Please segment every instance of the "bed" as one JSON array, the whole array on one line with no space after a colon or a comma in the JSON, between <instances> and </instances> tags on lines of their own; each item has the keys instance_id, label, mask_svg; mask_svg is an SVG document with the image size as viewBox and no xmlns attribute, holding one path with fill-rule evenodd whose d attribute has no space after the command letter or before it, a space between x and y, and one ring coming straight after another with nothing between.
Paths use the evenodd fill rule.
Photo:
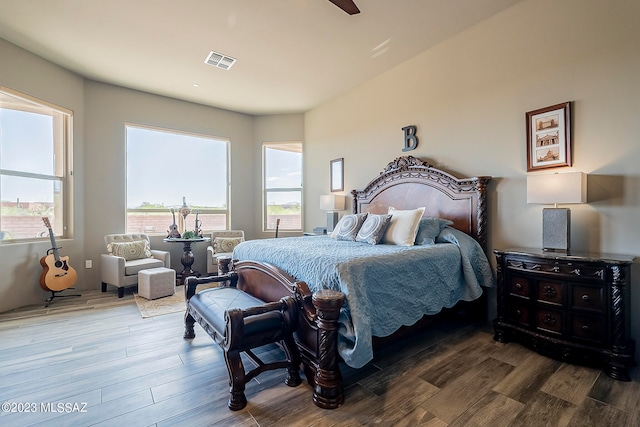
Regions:
<instances>
[{"instance_id":1,"label":"bed","mask_svg":"<svg viewBox=\"0 0 640 427\"><path fill-rule=\"evenodd\" d=\"M419 209L424 222L439 219L441 225L431 241L416 245L374 244L344 240L328 236L311 236L248 241L237 246L233 255L233 272L239 276L238 288L266 301L275 301L287 295L294 295L302 308L300 326L296 338L307 379L314 388L313 401L322 408L336 408L343 400L339 361L358 369L373 358L374 341L378 338L392 337L401 330L457 304L477 302L484 313L483 288L493 284L493 275L486 256L486 192L490 176L459 179L412 156L404 156L391 161L362 191L352 191L354 217L386 215L391 207L403 212Z\"/></svg>"}]
</instances>

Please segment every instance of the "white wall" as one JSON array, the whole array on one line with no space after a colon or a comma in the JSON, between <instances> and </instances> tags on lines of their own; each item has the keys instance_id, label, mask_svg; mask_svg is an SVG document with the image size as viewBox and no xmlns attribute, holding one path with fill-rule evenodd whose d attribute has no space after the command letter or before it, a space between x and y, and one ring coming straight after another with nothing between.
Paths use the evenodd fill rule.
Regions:
<instances>
[{"instance_id":1,"label":"white wall","mask_svg":"<svg viewBox=\"0 0 640 427\"><path fill-rule=\"evenodd\" d=\"M361 189L393 159L403 155L402 126L417 125L418 148L410 153L460 176L490 175L495 178L490 186L489 245L491 249L515 246L541 247L541 206L526 204L526 153L525 112L567 101L573 101L574 166L570 168L556 168L550 171L582 171L589 174L588 205L571 205L573 246L577 250L640 255L640 228L636 225L640 212L640 121L637 117L640 97L640 2L633 0L530 0L524 1L423 53L344 95L308 112L305 117L305 156L315 161L305 164L306 204L312 207L329 186L329 160L340 157L345 158L345 189ZM634 263L632 289L632 328L634 338L640 339L640 270ZM324 213L308 208L304 219L307 229L324 222Z\"/></svg>"}]
</instances>

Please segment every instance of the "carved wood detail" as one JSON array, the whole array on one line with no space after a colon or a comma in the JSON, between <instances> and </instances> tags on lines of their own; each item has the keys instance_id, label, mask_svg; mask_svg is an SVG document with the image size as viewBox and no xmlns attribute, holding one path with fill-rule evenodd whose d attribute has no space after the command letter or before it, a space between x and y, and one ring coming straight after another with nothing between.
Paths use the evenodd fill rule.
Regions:
<instances>
[{"instance_id":1,"label":"carved wood detail","mask_svg":"<svg viewBox=\"0 0 640 427\"><path fill-rule=\"evenodd\" d=\"M412 156L403 156L397 158L388 164L380 174L375 178L362 190L355 190L351 192L353 200L353 213L363 212L363 207L385 191L401 183L417 183L425 186L423 193L427 198L431 191L440 192L448 196L449 201L443 200L438 207L439 212L453 212L457 210L455 203L464 200L468 200L470 204L461 215L468 215L469 228L461 230L475 238L486 251L487 245L487 225L488 221L487 192L487 186L492 177L487 176L459 179L448 173L433 167L423 161ZM437 216L430 215L427 210L424 216ZM452 206L442 206L443 202Z\"/></svg>"}]
</instances>

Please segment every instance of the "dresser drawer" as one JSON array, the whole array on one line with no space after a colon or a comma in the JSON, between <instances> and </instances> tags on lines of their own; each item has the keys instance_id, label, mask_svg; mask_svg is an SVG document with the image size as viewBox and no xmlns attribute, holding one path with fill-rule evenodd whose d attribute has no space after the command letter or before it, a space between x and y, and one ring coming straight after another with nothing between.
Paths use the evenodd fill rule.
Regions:
<instances>
[{"instance_id":1,"label":"dresser drawer","mask_svg":"<svg viewBox=\"0 0 640 427\"><path fill-rule=\"evenodd\" d=\"M515 298L512 298L510 302L509 307L507 314L508 320L515 323L519 324L523 326L530 326L530 309L528 305L522 301Z\"/></svg>"},{"instance_id":2,"label":"dresser drawer","mask_svg":"<svg viewBox=\"0 0 640 427\"><path fill-rule=\"evenodd\" d=\"M509 257L506 261L507 268L512 271L540 273L557 278L562 281L565 278L587 280L596 283L606 283L606 266L596 263L590 263L561 260L555 260L540 258Z\"/></svg>"},{"instance_id":3,"label":"dresser drawer","mask_svg":"<svg viewBox=\"0 0 640 427\"><path fill-rule=\"evenodd\" d=\"M605 278L605 267L586 264L582 263L564 262L555 262L544 267L543 270L570 278L583 279L595 281L604 282Z\"/></svg>"},{"instance_id":4,"label":"dresser drawer","mask_svg":"<svg viewBox=\"0 0 640 427\"><path fill-rule=\"evenodd\" d=\"M604 313L605 307L605 302L604 287L595 287L579 285L572 285L572 303L574 309L579 309L595 311L602 313Z\"/></svg>"},{"instance_id":5,"label":"dresser drawer","mask_svg":"<svg viewBox=\"0 0 640 427\"><path fill-rule=\"evenodd\" d=\"M555 334L561 335L563 331L563 316L561 311L540 308L535 312L536 322L536 328L547 332L551 332Z\"/></svg>"},{"instance_id":6,"label":"dresser drawer","mask_svg":"<svg viewBox=\"0 0 640 427\"><path fill-rule=\"evenodd\" d=\"M546 281L539 281L537 288L537 299L542 302L554 304L559 306L564 304L564 285L562 282Z\"/></svg>"},{"instance_id":7,"label":"dresser drawer","mask_svg":"<svg viewBox=\"0 0 640 427\"><path fill-rule=\"evenodd\" d=\"M593 316L573 314L570 317L570 321L572 338L593 343L602 344L606 341L606 319L602 316Z\"/></svg>"},{"instance_id":8,"label":"dresser drawer","mask_svg":"<svg viewBox=\"0 0 640 427\"><path fill-rule=\"evenodd\" d=\"M530 282L527 278L515 275L510 276L509 291L512 295L516 295L528 298L530 297Z\"/></svg>"}]
</instances>

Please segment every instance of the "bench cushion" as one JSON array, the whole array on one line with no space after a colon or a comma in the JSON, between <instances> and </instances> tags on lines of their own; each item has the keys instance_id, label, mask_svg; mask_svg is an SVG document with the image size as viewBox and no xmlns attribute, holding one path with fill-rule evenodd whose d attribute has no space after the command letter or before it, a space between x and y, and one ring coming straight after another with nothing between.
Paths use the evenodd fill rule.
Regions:
<instances>
[{"instance_id":1,"label":"bench cushion","mask_svg":"<svg viewBox=\"0 0 640 427\"><path fill-rule=\"evenodd\" d=\"M265 305L263 301L235 288L225 287L220 287L203 290L194 295L189 301L189 305L202 316L207 323L218 332L220 336L224 336L226 328L225 318L224 314L226 310L234 308L244 309ZM244 336L246 337L262 333L268 331L281 330L283 320L280 311L273 311L246 318L244 325Z\"/></svg>"}]
</instances>

